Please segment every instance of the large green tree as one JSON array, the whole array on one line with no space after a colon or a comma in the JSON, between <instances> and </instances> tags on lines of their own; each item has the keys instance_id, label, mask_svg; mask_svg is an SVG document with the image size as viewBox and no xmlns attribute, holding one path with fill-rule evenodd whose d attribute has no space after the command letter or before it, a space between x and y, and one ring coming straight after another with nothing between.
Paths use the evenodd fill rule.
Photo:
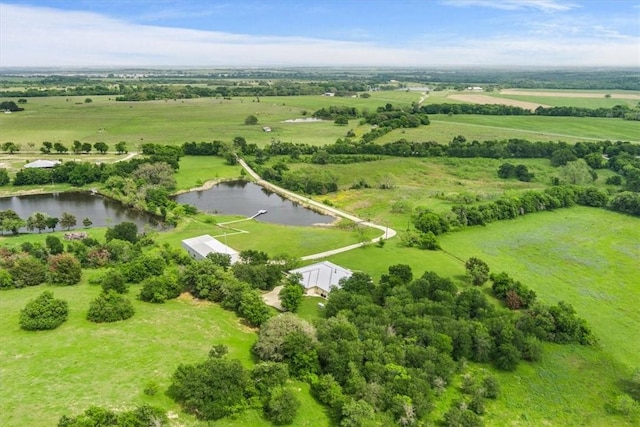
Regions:
<instances>
[{"instance_id":1,"label":"large green tree","mask_svg":"<svg viewBox=\"0 0 640 427\"><path fill-rule=\"evenodd\" d=\"M297 282L297 278L295 278L289 282L280 290L279 295L280 300L282 307L288 311L292 312L296 312L298 308L302 302L304 294L304 288Z\"/></svg>"},{"instance_id":2,"label":"large green tree","mask_svg":"<svg viewBox=\"0 0 640 427\"><path fill-rule=\"evenodd\" d=\"M77 222L75 215L72 214L67 212L63 212L61 215L59 223L61 227L68 230L71 228L76 226Z\"/></svg>"},{"instance_id":3,"label":"large green tree","mask_svg":"<svg viewBox=\"0 0 640 427\"><path fill-rule=\"evenodd\" d=\"M467 274L470 278L472 283L477 286L483 285L489 278L489 268L487 264L482 260L476 257L470 257L465 263L465 267Z\"/></svg>"},{"instance_id":4,"label":"large green tree","mask_svg":"<svg viewBox=\"0 0 640 427\"><path fill-rule=\"evenodd\" d=\"M194 414L199 418L206 420L216 420L240 411L246 406L246 393L249 382L249 374L238 360L234 360L223 357L210 357L205 362L192 365L180 365L173 375L169 393L173 398L181 404L186 411Z\"/></svg>"}]
</instances>

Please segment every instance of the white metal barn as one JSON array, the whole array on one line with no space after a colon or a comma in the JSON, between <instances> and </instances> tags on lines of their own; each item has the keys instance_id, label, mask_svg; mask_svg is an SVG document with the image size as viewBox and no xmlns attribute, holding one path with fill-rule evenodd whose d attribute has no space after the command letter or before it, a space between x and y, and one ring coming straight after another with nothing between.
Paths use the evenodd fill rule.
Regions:
<instances>
[{"instance_id":1,"label":"white metal barn","mask_svg":"<svg viewBox=\"0 0 640 427\"><path fill-rule=\"evenodd\" d=\"M209 235L203 235L183 240L182 241L182 245L192 258L198 260L204 259L208 254L213 252L227 254L231 257L231 264L236 263L239 259L239 252L217 240Z\"/></svg>"}]
</instances>

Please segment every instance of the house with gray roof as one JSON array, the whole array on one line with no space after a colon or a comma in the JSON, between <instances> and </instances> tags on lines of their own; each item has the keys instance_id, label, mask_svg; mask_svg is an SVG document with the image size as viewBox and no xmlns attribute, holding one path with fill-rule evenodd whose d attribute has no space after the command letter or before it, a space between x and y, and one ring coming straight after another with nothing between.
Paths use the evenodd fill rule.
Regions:
<instances>
[{"instance_id":1,"label":"house with gray roof","mask_svg":"<svg viewBox=\"0 0 640 427\"><path fill-rule=\"evenodd\" d=\"M335 264L328 261L324 261L289 271L290 274L300 273L302 276L300 283L306 290L307 294L316 295L327 297L333 287L340 287L340 280L351 277L352 271Z\"/></svg>"},{"instance_id":2,"label":"house with gray roof","mask_svg":"<svg viewBox=\"0 0 640 427\"><path fill-rule=\"evenodd\" d=\"M191 238L182 240L182 246L189 254L193 259L200 260L205 259L208 254L212 252L226 254L231 257L231 264L236 263L239 259L239 252L219 241L209 235L202 235Z\"/></svg>"}]
</instances>

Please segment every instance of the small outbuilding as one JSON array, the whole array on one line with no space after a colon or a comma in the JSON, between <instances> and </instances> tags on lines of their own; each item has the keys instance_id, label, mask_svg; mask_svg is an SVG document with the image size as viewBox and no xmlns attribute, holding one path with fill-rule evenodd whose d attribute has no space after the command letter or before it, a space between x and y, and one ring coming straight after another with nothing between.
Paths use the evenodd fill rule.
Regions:
<instances>
[{"instance_id":1,"label":"small outbuilding","mask_svg":"<svg viewBox=\"0 0 640 427\"><path fill-rule=\"evenodd\" d=\"M28 168L52 168L61 163L60 161L52 160L54 161L48 160L38 160L28 163L23 167Z\"/></svg>"},{"instance_id":2,"label":"small outbuilding","mask_svg":"<svg viewBox=\"0 0 640 427\"><path fill-rule=\"evenodd\" d=\"M326 298L333 287L340 287L340 280L351 277L352 271L337 265L328 261L324 261L289 271L290 274L298 273L302 275L302 279L299 283L304 286L307 294L318 295Z\"/></svg>"},{"instance_id":3,"label":"small outbuilding","mask_svg":"<svg viewBox=\"0 0 640 427\"><path fill-rule=\"evenodd\" d=\"M183 240L182 241L182 245L192 258L198 260L205 259L208 254L212 252L226 254L231 257L231 264L236 263L239 259L239 252L217 240L209 235L203 235Z\"/></svg>"}]
</instances>

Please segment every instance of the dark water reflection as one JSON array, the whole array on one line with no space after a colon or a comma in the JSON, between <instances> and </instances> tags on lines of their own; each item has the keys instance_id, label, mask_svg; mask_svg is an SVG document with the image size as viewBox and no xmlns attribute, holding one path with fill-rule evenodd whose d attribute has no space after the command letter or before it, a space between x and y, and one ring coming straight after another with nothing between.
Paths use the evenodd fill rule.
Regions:
<instances>
[{"instance_id":1,"label":"dark water reflection","mask_svg":"<svg viewBox=\"0 0 640 427\"><path fill-rule=\"evenodd\" d=\"M327 224L333 222L334 218L330 216L317 213L253 183L244 181L232 181L218 184L211 189L180 194L174 198L178 203L192 205L205 212L251 216L264 209L268 213L256 217L256 221L288 225L307 226L320 223Z\"/></svg>"},{"instance_id":2,"label":"dark water reflection","mask_svg":"<svg viewBox=\"0 0 640 427\"><path fill-rule=\"evenodd\" d=\"M35 212L41 212L53 217L60 217L63 212L67 212L75 216L77 221L77 228L81 228L83 219L88 218L93 222L92 227L112 226L126 221L136 223L141 230L147 225L157 226L158 222L155 218L148 214L128 208L120 202L97 195L84 192L68 192L6 197L0 199L0 210L13 209L21 218L26 219Z\"/></svg>"}]
</instances>

